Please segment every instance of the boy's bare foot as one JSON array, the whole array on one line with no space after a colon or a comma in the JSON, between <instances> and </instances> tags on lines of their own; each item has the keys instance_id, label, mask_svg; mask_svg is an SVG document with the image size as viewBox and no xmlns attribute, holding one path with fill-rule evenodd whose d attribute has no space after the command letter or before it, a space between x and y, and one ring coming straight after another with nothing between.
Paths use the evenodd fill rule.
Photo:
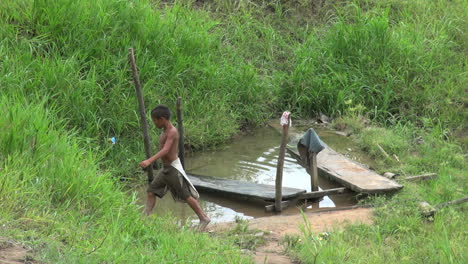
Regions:
<instances>
[{"instance_id":1,"label":"boy's bare foot","mask_svg":"<svg viewBox=\"0 0 468 264\"><path fill-rule=\"evenodd\" d=\"M198 226L198 231L203 232L204 232L207 226L211 221L211 219L207 217L208 218L206 218L202 220L201 218Z\"/></svg>"}]
</instances>

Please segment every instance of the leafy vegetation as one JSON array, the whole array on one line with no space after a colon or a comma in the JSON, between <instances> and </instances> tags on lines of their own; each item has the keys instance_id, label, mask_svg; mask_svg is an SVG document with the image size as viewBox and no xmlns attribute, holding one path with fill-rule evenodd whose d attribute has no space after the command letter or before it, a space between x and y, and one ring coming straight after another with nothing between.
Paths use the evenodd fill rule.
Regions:
<instances>
[{"instance_id":1,"label":"leafy vegetation","mask_svg":"<svg viewBox=\"0 0 468 264\"><path fill-rule=\"evenodd\" d=\"M233 243L223 244L207 236L177 227L165 218L142 219L133 199L124 194L120 179L134 178L137 163L142 157L136 99L127 60L128 48L135 48L147 110L163 102L173 109L178 96L182 96L187 146L195 150L227 141L242 129L258 125L287 109L298 117L313 117L321 112L336 118L335 126L352 131L358 143L376 159L378 172L391 171L404 175L436 171L439 179L423 184L404 183L404 191L392 197L372 199L378 206L375 226L356 226L334 233L318 246L312 239L300 244L295 238L289 242L304 262L359 262L383 263L388 262L461 263L466 259L465 206L442 209L429 224L414 210L416 202L423 200L435 204L466 196L465 170L466 132L467 35L468 5L462 0L444 1L345 0L323 1L277 0L223 1L81 0L6 0L0 2L0 141L0 236L12 237L34 247L36 257L47 262L111 263L204 263L246 263ZM114 135L119 143L111 147L105 141Z\"/></svg>"}]
</instances>

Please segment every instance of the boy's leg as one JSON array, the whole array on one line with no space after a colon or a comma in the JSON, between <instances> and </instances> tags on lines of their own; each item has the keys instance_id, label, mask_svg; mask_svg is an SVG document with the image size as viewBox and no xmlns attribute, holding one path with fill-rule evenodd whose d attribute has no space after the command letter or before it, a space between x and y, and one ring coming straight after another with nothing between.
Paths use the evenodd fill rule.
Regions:
<instances>
[{"instance_id":1,"label":"boy's leg","mask_svg":"<svg viewBox=\"0 0 468 264\"><path fill-rule=\"evenodd\" d=\"M145 207L145 214L147 215L151 214L156 202L156 195L160 198L162 198L165 194L167 190L167 186L164 182L164 177L163 170L160 170L153 180L149 185L147 189L147 199Z\"/></svg>"},{"instance_id":2,"label":"boy's leg","mask_svg":"<svg viewBox=\"0 0 468 264\"><path fill-rule=\"evenodd\" d=\"M204 231L206 227L210 222L211 220L205 213L199 205L198 201L194 198L191 196L189 196L186 200L187 202L200 219L199 227L200 231Z\"/></svg>"},{"instance_id":3,"label":"boy's leg","mask_svg":"<svg viewBox=\"0 0 468 264\"><path fill-rule=\"evenodd\" d=\"M151 192L147 192L147 199L145 209L145 214L148 216L152 211L155 205L156 201L156 196L155 194Z\"/></svg>"}]
</instances>

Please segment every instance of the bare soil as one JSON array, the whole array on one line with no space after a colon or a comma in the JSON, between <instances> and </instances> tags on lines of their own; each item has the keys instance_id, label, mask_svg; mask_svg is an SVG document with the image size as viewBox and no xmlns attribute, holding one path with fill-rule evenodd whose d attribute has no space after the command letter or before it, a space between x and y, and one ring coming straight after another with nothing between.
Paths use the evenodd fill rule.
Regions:
<instances>
[{"instance_id":1,"label":"bare soil","mask_svg":"<svg viewBox=\"0 0 468 264\"><path fill-rule=\"evenodd\" d=\"M263 246L256 248L253 257L256 263L286 264L297 263L287 255L281 241L286 235L292 236L297 235L301 235L300 226L304 224L304 220L302 215L279 215L275 216L252 219L248 223L249 229L258 229L264 231L269 234L265 236L266 242ZM317 233L339 229L344 227L349 224L359 223L366 224L373 224L373 212L371 208L358 208L354 209L323 212L310 212L305 214L310 224L313 231ZM208 229L213 232L222 232L233 228L237 223L223 223L211 225Z\"/></svg>"},{"instance_id":2,"label":"bare soil","mask_svg":"<svg viewBox=\"0 0 468 264\"><path fill-rule=\"evenodd\" d=\"M27 255L28 251L25 247L24 247L18 244L13 241L3 238L0 237L0 263L3 264L15 264L34 263L31 259L30 261Z\"/></svg>"}]
</instances>

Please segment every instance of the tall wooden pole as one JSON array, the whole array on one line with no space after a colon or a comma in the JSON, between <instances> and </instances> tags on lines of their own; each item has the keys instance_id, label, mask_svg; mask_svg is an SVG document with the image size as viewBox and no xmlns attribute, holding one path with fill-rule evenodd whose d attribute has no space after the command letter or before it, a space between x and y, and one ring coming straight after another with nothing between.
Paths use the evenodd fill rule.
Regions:
<instances>
[{"instance_id":1,"label":"tall wooden pole","mask_svg":"<svg viewBox=\"0 0 468 264\"><path fill-rule=\"evenodd\" d=\"M311 191L314 192L314 191L318 191L318 184L319 186L318 179L317 158L317 153L311 152L309 152L309 167L311 179Z\"/></svg>"},{"instance_id":2,"label":"tall wooden pole","mask_svg":"<svg viewBox=\"0 0 468 264\"><path fill-rule=\"evenodd\" d=\"M179 157L182 165L185 170L185 161L184 155L185 157L184 144L184 136L183 123L182 114L181 97L178 97L177 100L177 116L178 122L179 140L178 144L179 152Z\"/></svg>"},{"instance_id":3,"label":"tall wooden pole","mask_svg":"<svg viewBox=\"0 0 468 264\"><path fill-rule=\"evenodd\" d=\"M282 182L283 172L285 153L288 137L289 121L288 124L282 125L283 130L282 135L282 139L280 147L277 165L276 177L275 188L276 189L275 194L275 211L280 212L282 211Z\"/></svg>"},{"instance_id":4,"label":"tall wooden pole","mask_svg":"<svg viewBox=\"0 0 468 264\"><path fill-rule=\"evenodd\" d=\"M129 48L129 62L131 66L133 74L133 77L139 105L139 109L142 129L146 158L151 158L151 149L150 140L148 132L148 124L147 124L145 108L143 98L139 76L135 61L134 52L133 48ZM151 164L147 170L149 184L153 179L153 170Z\"/></svg>"}]
</instances>

